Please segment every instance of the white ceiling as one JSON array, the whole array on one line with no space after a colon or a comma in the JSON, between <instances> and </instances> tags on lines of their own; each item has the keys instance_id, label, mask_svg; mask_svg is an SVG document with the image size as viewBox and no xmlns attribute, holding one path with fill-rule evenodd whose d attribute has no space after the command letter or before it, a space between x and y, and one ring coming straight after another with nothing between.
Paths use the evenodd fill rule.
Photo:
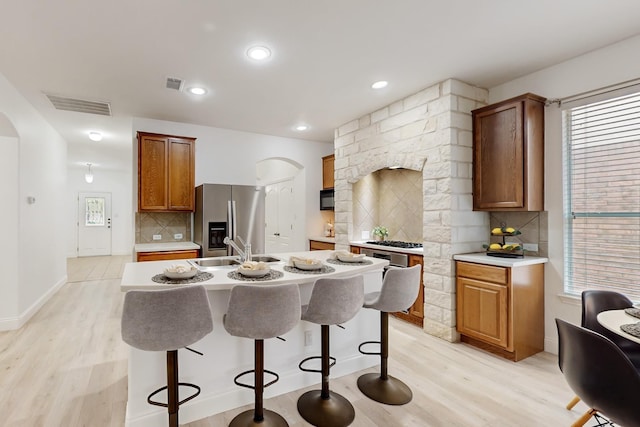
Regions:
<instances>
[{"instance_id":1,"label":"white ceiling","mask_svg":"<svg viewBox=\"0 0 640 427\"><path fill-rule=\"evenodd\" d=\"M138 0L80 1L2 0L0 23L0 71L69 143L69 162L82 164L91 161L105 168L117 168L131 146L131 117L143 117L320 141L333 141L333 128L449 77L488 88L640 33L640 1L636 0L339 0ZM113 117L55 110L43 93L111 103ZM187 86L199 84L210 90L203 98L164 88L168 76L183 78ZM274 57L259 65L245 57L246 49L255 43L270 46ZM91 142L86 135L89 130L101 130L106 137L99 143ZM370 88L371 82L388 79L389 87L376 91ZM292 128L302 121L311 127L304 134Z\"/></svg>"}]
</instances>

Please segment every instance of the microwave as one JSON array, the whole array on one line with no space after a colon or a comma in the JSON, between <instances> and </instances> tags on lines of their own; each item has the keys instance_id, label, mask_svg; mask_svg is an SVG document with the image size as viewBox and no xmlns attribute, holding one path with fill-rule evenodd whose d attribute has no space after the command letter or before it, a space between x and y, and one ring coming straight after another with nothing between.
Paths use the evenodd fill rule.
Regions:
<instances>
[{"instance_id":1,"label":"microwave","mask_svg":"<svg viewBox=\"0 0 640 427\"><path fill-rule=\"evenodd\" d=\"M326 189L320 191L320 210L329 210L334 211L334 189Z\"/></svg>"}]
</instances>

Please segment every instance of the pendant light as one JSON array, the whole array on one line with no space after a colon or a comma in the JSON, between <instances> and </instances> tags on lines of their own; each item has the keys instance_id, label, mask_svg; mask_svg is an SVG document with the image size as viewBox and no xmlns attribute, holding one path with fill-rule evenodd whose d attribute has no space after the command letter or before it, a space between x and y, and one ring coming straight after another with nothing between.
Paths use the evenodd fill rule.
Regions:
<instances>
[{"instance_id":1,"label":"pendant light","mask_svg":"<svg viewBox=\"0 0 640 427\"><path fill-rule=\"evenodd\" d=\"M93 180L94 177L91 171L91 163L87 163L88 167L88 171L85 175L85 181L90 184L91 182L92 184Z\"/></svg>"}]
</instances>

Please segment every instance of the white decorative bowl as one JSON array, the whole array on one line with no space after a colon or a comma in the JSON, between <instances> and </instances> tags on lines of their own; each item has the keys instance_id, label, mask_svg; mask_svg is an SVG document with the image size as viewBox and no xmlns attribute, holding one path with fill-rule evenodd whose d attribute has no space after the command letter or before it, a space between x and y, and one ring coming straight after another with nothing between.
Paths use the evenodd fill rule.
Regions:
<instances>
[{"instance_id":1,"label":"white decorative bowl","mask_svg":"<svg viewBox=\"0 0 640 427\"><path fill-rule=\"evenodd\" d=\"M191 267L185 270L181 269L176 270L169 268L164 270L164 275L170 279L174 280L189 279L194 277L198 273L198 269L194 267Z\"/></svg>"},{"instance_id":2,"label":"white decorative bowl","mask_svg":"<svg viewBox=\"0 0 640 427\"><path fill-rule=\"evenodd\" d=\"M242 275L248 277L261 277L267 275L271 270L270 268L254 270L252 269L246 269L242 267L238 267L237 271Z\"/></svg>"},{"instance_id":3,"label":"white decorative bowl","mask_svg":"<svg viewBox=\"0 0 640 427\"><path fill-rule=\"evenodd\" d=\"M315 262L310 263L300 260L294 260L294 266L299 269L308 271L321 269L323 267L323 263L321 261L317 260L312 260Z\"/></svg>"},{"instance_id":4,"label":"white decorative bowl","mask_svg":"<svg viewBox=\"0 0 640 427\"><path fill-rule=\"evenodd\" d=\"M365 256L364 254L342 253L338 253L337 256L338 260L342 261L343 262L360 262L364 260Z\"/></svg>"}]
</instances>

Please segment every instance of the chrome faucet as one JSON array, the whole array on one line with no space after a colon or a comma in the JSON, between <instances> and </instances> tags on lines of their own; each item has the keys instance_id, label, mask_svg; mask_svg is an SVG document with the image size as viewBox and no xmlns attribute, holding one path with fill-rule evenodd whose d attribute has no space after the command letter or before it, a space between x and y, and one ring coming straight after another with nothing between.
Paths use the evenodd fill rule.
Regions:
<instances>
[{"instance_id":1,"label":"chrome faucet","mask_svg":"<svg viewBox=\"0 0 640 427\"><path fill-rule=\"evenodd\" d=\"M251 251L251 244L244 243L243 239L238 236L238 238L243 245L245 250L240 249L240 247L231 239L227 236L223 241L223 243L232 247L237 251L240 256L240 261L243 262L247 261L251 261L252 256Z\"/></svg>"}]
</instances>

